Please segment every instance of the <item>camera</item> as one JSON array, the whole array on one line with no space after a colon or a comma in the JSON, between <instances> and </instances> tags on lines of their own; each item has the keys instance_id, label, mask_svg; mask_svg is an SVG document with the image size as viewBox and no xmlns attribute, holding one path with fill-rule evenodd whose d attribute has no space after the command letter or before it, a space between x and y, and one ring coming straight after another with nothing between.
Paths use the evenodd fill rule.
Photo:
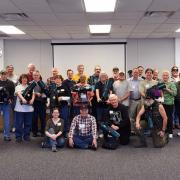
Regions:
<instances>
[{"instance_id":1,"label":"camera","mask_svg":"<svg viewBox=\"0 0 180 180\"><path fill-rule=\"evenodd\" d=\"M166 87L165 83L158 83L158 84L151 87L152 88L147 89L146 94L146 98L149 99L147 98L158 99L160 96L161 98L161 90L165 89Z\"/></svg>"}]
</instances>

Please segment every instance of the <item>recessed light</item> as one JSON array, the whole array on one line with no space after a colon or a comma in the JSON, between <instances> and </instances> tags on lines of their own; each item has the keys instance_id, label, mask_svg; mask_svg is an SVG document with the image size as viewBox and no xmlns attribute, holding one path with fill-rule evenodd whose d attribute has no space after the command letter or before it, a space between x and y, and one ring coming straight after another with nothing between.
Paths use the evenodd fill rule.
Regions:
<instances>
[{"instance_id":1,"label":"recessed light","mask_svg":"<svg viewBox=\"0 0 180 180\"><path fill-rule=\"evenodd\" d=\"M6 34L26 34L24 32L14 26L8 25L2 25L4 26L0 26L0 31L4 32Z\"/></svg>"},{"instance_id":2,"label":"recessed light","mask_svg":"<svg viewBox=\"0 0 180 180\"><path fill-rule=\"evenodd\" d=\"M111 27L111 25L109 24L107 25L89 25L90 33L110 33Z\"/></svg>"},{"instance_id":3,"label":"recessed light","mask_svg":"<svg viewBox=\"0 0 180 180\"><path fill-rule=\"evenodd\" d=\"M174 32L180 32L180 28L179 28Z\"/></svg>"},{"instance_id":4,"label":"recessed light","mask_svg":"<svg viewBox=\"0 0 180 180\"><path fill-rule=\"evenodd\" d=\"M84 0L84 1L86 12L114 12L116 3L116 0Z\"/></svg>"}]
</instances>

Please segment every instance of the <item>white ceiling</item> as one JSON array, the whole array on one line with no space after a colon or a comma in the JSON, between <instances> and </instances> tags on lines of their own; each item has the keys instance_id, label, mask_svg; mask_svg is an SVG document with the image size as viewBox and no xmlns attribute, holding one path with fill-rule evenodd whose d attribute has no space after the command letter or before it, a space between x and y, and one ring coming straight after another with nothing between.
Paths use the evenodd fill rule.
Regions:
<instances>
[{"instance_id":1,"label":"white ceiling","mask_svg":"<svg viewBox=\"0 0 180 180\"><path fill-rule=\"evenodd\" d=\"M5 13L24 13L28 15L28 20L10 21L6 21L0 18L0 25L15 25L26 33L26 35L13 35L9 38L18 39L74 39L72 40L80 39L109 38L107 39L128 38L165 38L180 37L180 33L175 33L175 30L180 27L180 0L117 0L116 9L114 13L85 13L84 9L83 0L0 0L0 14ZM89 35L88 24L107 24L105 23L112 24L112 28L111 33L107 36L96 37ZM169 18L163 16L161 17L144 17L144 13L147 11L175 11L175 13Z\"/></svg>"}]
</instances>

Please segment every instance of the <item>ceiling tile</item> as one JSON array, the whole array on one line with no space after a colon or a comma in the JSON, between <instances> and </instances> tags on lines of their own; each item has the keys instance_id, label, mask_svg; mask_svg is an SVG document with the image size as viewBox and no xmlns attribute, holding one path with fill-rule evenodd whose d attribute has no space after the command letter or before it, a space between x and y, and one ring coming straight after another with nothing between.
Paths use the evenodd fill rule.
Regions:
<instances>
[{"instance_id":1,"label":"ceiling tile","mask_svg":"<svg viewBox=\"0 0 180 180\"><path fill-rule=\"evenodd\" d=\"M14 2L14 4L17 4L15 5L21 9L21 10L25 12L36 13L48 13L52 12L52 11L48 4L46 0L10 0Z\"/></svg>"},{"instance_id":2,"label":"ceiling tile","mask_svg":"<svg viewBox=\"0 0 180 180\"><path fill-rule=\"evenodd\" d=\"M17 13L22 11L17 7L9 0L0 0L0 13Z\"/></svg>"},{"instance_id":3,"label":"ceiling tile","mask_svg":"<svg viewBox=\"0 0 180 180\"><path fill-rule=\"evenodd\" d=\"M180 7L180 1L178 0L154 0L151 6L148 10L153 11L175 11L179 9Z\"/></svg>"},{"instance_id":4,"label":"ceiling tile","mask_svg":"<svg viewBox=\"0 0 180 180\"><path fill-rule=\"evenodd\" d=\"M153 0L119 0L117 6L116 10L122 12L129 12L140 11L144 11L148 8L152 1Z\"/></svg>"}]
</instances>

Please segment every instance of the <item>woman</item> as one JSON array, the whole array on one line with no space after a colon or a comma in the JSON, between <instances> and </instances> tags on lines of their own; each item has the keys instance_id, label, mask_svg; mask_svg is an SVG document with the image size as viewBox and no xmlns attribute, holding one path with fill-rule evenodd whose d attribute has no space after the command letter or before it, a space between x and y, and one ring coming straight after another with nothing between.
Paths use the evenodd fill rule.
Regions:
<instances>
[{"instance_id":1,"label":"woman","mask_svg":"<svg viewBox=\"0 0 180 180\"><path fill-rule=\"evenodd\" d=\"M69 109L68 104L70 101L70 96L69 92L65 86L63 84L62 86L63 79L61 75L58 75L54 77L55 83L53 89L50 90L50 111L52 114L52 111L54 108L58 108L60 113L60 117L64 120L64 135L66 136L69 130Z\"/></svg>"},{"instance_id":2,"label":"woman","mask_svg":"<svg viewBox=\"0 0 180 180\"><path fill-rule=\"evenodd\" d=\"M42 148L47 148L51 147L53 152L57 152L57 148L55 147L63 148L65 144L65 140L63 136L64 124L64 123L63 119L59 118L59 112L58 108L54 108L52 112L52 118L48 120L47 124L46 125L45 133L46 137L44 142L42 142Z\"/></svg>"},{"instance_id":3,"label":"woman","mask_svg":"<svg viewBox=\"0 0 180 180\"><path fill-rule=\"evenodd\" d=\"M170 74L169 71L163 71L162 74L162 82L164 82L166 86L165 90L164 88L163 90L164 100L163 105L166 112L168 118L167 127L167 131L169 134L169 138L173 138L173 116L174 100L177 93L177 89L174 83L175 82L170 82L169 79Z\"/></svg>"},{"instance_id":4,"label":"woman","mask_svg":"<svg viewBox=\"0 0 180 180\"><path fill-rule=\"evenodd\" d=\"M28 77L26 74L22 74L19 79L19 82L20 84L16 86L15 90L15 94L17 97L15 108L16 115L15 130L16 141L18 142L22 142L22 138L26 141L30 141L30 133L32 122L33 112L34 110L32 105L33 105L34 100L35 96L33 92L31 93L31 97L29 101L26 100L22 95L23 91L28 87Z\"/></svg>"}]
</instances>

